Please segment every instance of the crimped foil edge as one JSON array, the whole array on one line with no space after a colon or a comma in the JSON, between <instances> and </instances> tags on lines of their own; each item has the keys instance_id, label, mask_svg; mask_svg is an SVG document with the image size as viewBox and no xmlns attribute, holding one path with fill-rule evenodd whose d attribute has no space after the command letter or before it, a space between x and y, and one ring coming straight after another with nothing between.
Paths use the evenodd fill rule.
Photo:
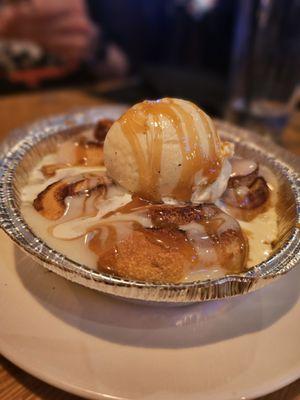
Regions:
<instances>
[{"instance_id":1,"label":"crimped foil edge","mask_svg":"<svg viewBox=\"0 0 300 400\"><path fill-rule=\"evenodd\" d=\"M300 216L300 195L299 160L277 146L250 132L233 126L223 121L216 121L217 128L227 137L235 142L251 140L248 145L263 153L273 161L275 165L279 165L282 173L290 183L294 195L297 221L292 231L291 236L281 249L269 259L242 274L228 275L222 278L212 280L174 284L155 284L126 280L97 272L73 262L63 255L47 246L43 241L35 236L21 216L17 202L14 184L15 180L15 170L29 149L41 140L62 130L66 130L72 127L95 123L100 117L117 117L125 108L117 106L104 106L59 116L48 118L15 132L2 147L2 154L0 178L0 221L2 229L12 238L15 243L28 253L37 261L50 270L72 281L96 290L126 298L157 302L186 303L218 299L243 294L263 286L270 281L292 269L300 260L300 233L299 228Z\"/></svg>"}]
</instances>

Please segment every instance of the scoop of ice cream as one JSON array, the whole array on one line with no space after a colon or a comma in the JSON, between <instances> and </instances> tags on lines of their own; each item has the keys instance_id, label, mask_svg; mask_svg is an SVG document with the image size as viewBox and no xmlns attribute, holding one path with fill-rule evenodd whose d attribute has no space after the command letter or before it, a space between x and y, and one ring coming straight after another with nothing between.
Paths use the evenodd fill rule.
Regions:
<instances>
[{"instance_id":1,"label":"scoop of ice cream","mask_svg":"<svg viewBox=\"0 0 300 400\"><path fill-rule=\"evenodd\" d=\"M149 200L170 202L174 201L190 201L194 202L213 201L220 196L225 190L231 171L230 165L227 159L233 152L232 146L228 143L222 143L210 117L194 104L188 101L177 99L166 98L156 101L146 101L136 104L122 115L112 126L108 132L104 144L104 159L108 174L118 183L129 191Z\"/></svg>"}]
</instances>

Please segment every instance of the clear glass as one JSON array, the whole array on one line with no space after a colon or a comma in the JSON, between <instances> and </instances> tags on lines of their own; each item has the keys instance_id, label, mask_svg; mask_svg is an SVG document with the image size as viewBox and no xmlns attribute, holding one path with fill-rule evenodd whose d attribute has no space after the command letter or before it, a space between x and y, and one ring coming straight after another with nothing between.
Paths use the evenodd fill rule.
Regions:
<instances>
[{"instance_id":1,"label":"clear glass","mask_svg":"<svg viewBox=\"0 0 300 400\"><path fill-rule=\"evenodd\" d=\"M226 118L234 122L271 135L276 141L280 141L281 133L287 122L292 109L292 98L297 84L300 80L300 0L242 0L240 4L240 10L236 28L231 73L231 89Z\"/></svg>"}]
</instances>

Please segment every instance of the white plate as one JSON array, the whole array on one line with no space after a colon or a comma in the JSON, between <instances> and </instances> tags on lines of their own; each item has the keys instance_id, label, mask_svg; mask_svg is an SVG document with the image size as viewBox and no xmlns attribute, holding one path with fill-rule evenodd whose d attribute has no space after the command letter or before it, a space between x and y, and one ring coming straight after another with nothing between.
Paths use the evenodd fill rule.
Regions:
<instances>
[{"instance_id":1,"label":"white plate","mask_svg":"<svg viewBox=\"0 0 300 400\"><path fill-rule=\"evenodd\" d=\"M296 269L264 289L236 298L183 307L163 308L134 304L117 300L72 283L40 267L14 246L4 234L0 232L0 351L10 360L35 376L65 390L88 398L101 399L178 400L228 400L257 397L286 385L300 376L300 299L300 268Z\"/></svg>"}]
</instances>

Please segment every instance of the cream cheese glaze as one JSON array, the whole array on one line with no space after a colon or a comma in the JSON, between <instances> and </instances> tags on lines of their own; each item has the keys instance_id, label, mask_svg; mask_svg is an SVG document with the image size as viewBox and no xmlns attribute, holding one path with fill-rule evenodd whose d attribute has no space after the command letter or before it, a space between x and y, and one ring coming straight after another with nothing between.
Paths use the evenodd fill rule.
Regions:
<instances>
[{"instance_id":1,"label":"cream cheese glaze","mask_svg":"<svg viewBox=\"0 0 300 400\"><path fill-rule=\"evenodd\" d=\"M114 224L118 236L117 240L122 240L129 235L133 228L132 224L137 223L145 228L151 228L153 224L145 212L134 211L133 213L118 214L109 214L132 202L132 195L115 185L109 191L109 198L103 201L96 215L89 217L71 218L67 213L60 221L50 221L42 217L32 206L32 200L49 184L57 180L87 171L91 171L89 167L78 167L64 168L57 171L56 176L48 179L44 178L40 172L41 165L55 159L55 154L47 157L32 171L30 180L23 190L22 197L22 213L36 234L46 241L51 246L74 260L97 270L97 257L88 247L88 243L91 237L92 228L101 225L101 240L105 243L109 234L109 225ZM276 211L273 206L250 222L238 221L249 241L249 258L246 267L250 267L261 261L270 255L272 250L271 244L277 237ZM216 262L214 267L204 268L200 264L189 273L185 279L189 280L215 278L222 276L228 272ZM187 224L180 225L180 230L184 231L189 239L193 241L193 235L197 237L196 243L201 243L201 238L206 236L202 226L194 222ZM198 257L200 249L208 257L216 261L216 251L214 247L205 248L198 245ZM103 173L103 167L95 168L91 172ZM220 208L227 209L222 204L216 203ZM271 187L273 196L275 196L275 188ZM229 224L236 222L230 218Z\"/></svg>"}]
</instances>

